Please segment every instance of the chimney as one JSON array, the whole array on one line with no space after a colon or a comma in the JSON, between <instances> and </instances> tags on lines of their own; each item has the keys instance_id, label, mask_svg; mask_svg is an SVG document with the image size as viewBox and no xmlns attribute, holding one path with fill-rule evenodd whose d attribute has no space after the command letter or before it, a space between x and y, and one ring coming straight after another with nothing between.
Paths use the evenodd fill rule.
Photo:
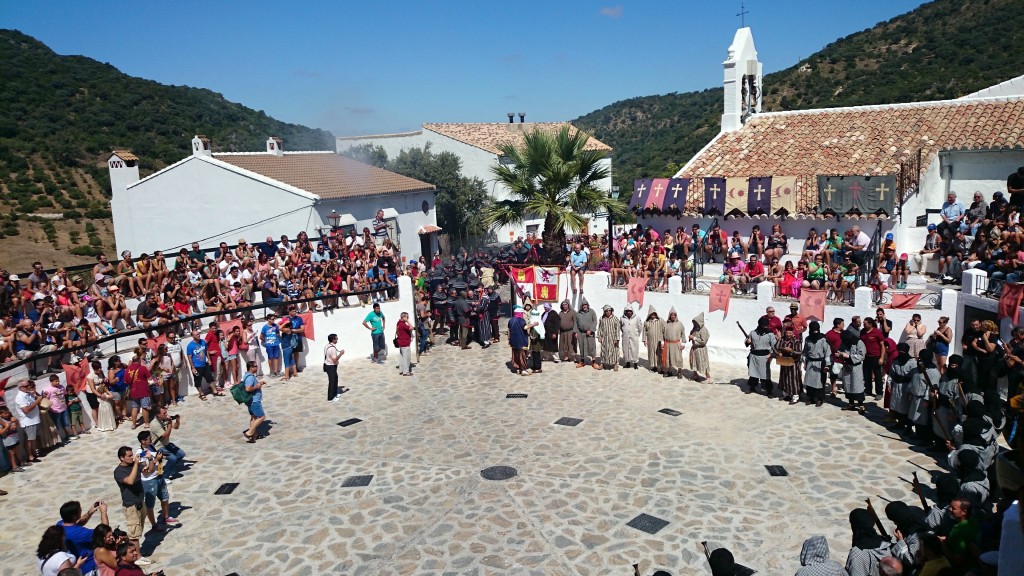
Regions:
<instances>
[{"instance_id":1,"label":"chimney","mask_svg":"<svg viewBox=\"0 0 1024 576\"><path fill-rule=\"evenodd\" d=\"M525 121L525 113L523 112L519 112L518 116L519 116L520 123L524 123Z\"/></svg>"},{"instance_id":2,"label":"chimney","mask_svg":"<svg viewBox=\"0 0 1024 576\"><path fill-rule=\"evenodd\" d=\"M140 180L138 164L138 158L131 152L127 150L114 150L108 159L108 167L111 185L111 189L112 197L123 196L126 192L128 186Z\"/></svg>"},{"instance_id":3,"label":"chimney","mask_svg":"<svg viewBox=\"0 0 1024 576\"><path fill-rule=\"evenodd\" d=\"M737 30L733 41L729 48L727 60L723 63L724 75L724 106L721 124L721 132L728 132L740 129L750 115L761 111L762 79L762 65L758 60L750 28L745 27Z\"/></svg>"},{"instance_id":4,"label":"chimney","mask_svg":"<svg viewBox=\"0 0 1024 576\"><path fill-rule=\"evenodd\" d=\"M196 156L211 156L212 152L209 139L203 135L195 135L192 141L193 155Z\"/></svg>"},{"instance_id":5,"label":"chimney","mask_svg":"<svg viewBox=\"0 0 1024 576\"><path fill-rule=\"evenodd\" d=\"M514 113L510 112L506 114L508 115L507 116L509 121L509 124L513 124L514 122Z\"/></svg>"},{"instance_id":6,"label":"chimney","mask_svg":"<svg viewBox=\"0 0 1024 576\"><path fill-rule=\"evenodd\" d=\"M267 153L277 156L283 156L284 151L283 146L283 140L274 136L268 138L266 143L267 149Z\"/></svg>"}]
</instances>

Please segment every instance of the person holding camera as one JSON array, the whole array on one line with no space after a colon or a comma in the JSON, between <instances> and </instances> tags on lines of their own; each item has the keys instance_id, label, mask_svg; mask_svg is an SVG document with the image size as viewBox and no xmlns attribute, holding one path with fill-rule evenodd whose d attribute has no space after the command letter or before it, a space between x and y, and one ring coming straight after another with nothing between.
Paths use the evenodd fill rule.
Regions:
<instances>
[{"instance_id":1,"label":"person holding camera","mask_svg":"<svg viewBox=\"0 0 1024 576\"><path fill-rule=\"evenodd\" d=\"M142 537L144 533L145 514L144 505L144 492L140 475L140 458L129 446L123 446L118 449L117 455L119 462L113 473L115 481L119 489L122 503L122 508L125 519L129 544L138 549ZM152 561L139 555L133 562L143 565L150 565ZM121 555L119 550L118 559L120 564Z\"/></svg>"},{"instance_id":2,"label":"person holding camera","mask_svg":"<svg viewBox=\"0 0 1024 576\"><path fill-rule=\"evenodd\" d=\"M143 489L147 515L151 526L151 530L158 532L165 532L168 525L178 524L177 519L169 515L169 494L163 475L163 465L164 455L153 446L150 431L141 431L137 436L140 447L137 452L141 465L140 477ZM157 522L154 511L157 499L159 499L163 516L163 522Z\"/></svg>"},{"instance_id":3,"label":"person holding camera","mask_svg":"<svg viewBox=\"0 0 1024 576\"><path fill-rule=\"evenodd\" d=\"M66 545L69 552L78 558L86 558L80 567L84 574L90 573L97 568L93 550L94 530L84 527L97 510L100 514L102 524L109 524L106 502L98 501L83 515L81 503L77 501L70 501L63 504L60 509L61 520L57 522L57 526L63 527Z\"/></svg>"},{"instance_id":4,"label":"person holding camera","mask_svg":"<svg viewBox=\"0 0 1024 576\"><path fill-rule=\"evenodd\" d=\"M179 428L181 421L180 414L170 416L166 406L160 406L157 410L156 417L149 423L149 431L152 435L153 445L163 456L165 461L163 475L169 484L174 475L180 471L181 464L186 456L185 452L169 440L173 431Z\"/></svg>"}]
</instances>

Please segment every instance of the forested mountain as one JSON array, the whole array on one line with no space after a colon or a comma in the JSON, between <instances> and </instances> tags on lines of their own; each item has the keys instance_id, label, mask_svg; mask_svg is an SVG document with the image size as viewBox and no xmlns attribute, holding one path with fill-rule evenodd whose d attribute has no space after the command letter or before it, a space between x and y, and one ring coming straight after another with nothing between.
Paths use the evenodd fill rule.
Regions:
<instances>
[{"instance_id":1,"label":"forested mountain","mask_svg":"<svg viewBox=\"0 0 1024 576\"><path fill-rule=\"evenodd\" d=\"M834 42L789 68L764 76L764 111L772 111L933 100L959 97L1024 73L1024 0L935 0L910 12ZM614 148L615 183L629 189L635 177L670 176L719 132L723 95L721 86L703 91L639 97L618 102L576 119L574 123Z\"/></svg>"},{"instance_id":2,"label":"forested mountain","mask_svg":"<svg viewBox=\"0 0 1024 576\"><path fill-rule=\"evenodd\" d=\"M9 238L0 244L0 255L28 253L47 261L68 261L66 252L46 255L54 249L71 250L83 256L111 243L108 180L104 157L114 148L130 149L140 157L140 167L144 176L189 154L192 135L199 133L210 137L214 151L262 151L268 135L283 137L288 150L333 150L335 140L329 132L281 122L253 109L231 102L211 90L167 85L126 75L110 65L86 57L58 55L37 40L14 30L0 30L0 151L0 236ZM65 221L40 220L32 214L64 213Z\"/></svg>"}]
</instances>

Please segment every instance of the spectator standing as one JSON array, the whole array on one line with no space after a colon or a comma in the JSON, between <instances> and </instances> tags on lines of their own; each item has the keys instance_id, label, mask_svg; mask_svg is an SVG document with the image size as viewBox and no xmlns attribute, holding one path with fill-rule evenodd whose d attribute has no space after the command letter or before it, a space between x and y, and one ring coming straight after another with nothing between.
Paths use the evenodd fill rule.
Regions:
<instances>
[{"instance_id":1,"label":"spectator standing","mask_svg":"<svg viewBox=\"0 0 1024 576\"><path fill-rule=\"evenodd\" d=\"M399 362L400 374L403 376L412 376L411 346L412 340L412 327L409 321L409 316L407 312L402 312L396 327L396 340L400 355Z\"/></svg>"},{"instance_id":2,"label":"spectator standing","mask_svg":"<svg viewBox=\"0 0 1024 576\"><path fill-rule=\"evenodd\" d=\"M338 381L338 364L342 355L344 355L344 350L339 349L337 345L338 335L333 333L328 336L328 344L324 351L324 370L327 374L328 378L328 383L327 400L330 402L335 402L340 400ZM347 388L341 388L341 392L347 391Z\"/></svg>"},{"instance_id":3,"label":"spectator standing","mask_svg":"<svg viewBox=\"0 0 1024 576\"><path fill-rule=\"evenodd\" d=\"M199 399L205 401L208 394L204 392L203 385L205 381L209 386L210 393L217 395L216 386L213 374L210 367L206 342L202 339L198 330L192 331L192 341L187 345L185 354L192 373L195 386L199 394Z\"/></svg>"},{"instance_id":4,"label":"spectator standing","mask_svg":"<svg viewBox=\"0 0 1024 576\"><path fill-rule=\"evenodd\" d=\"M137 436L140 447L137 452L140 463L140 479L142 484L147 515L153 531L164 532L168 524L176 524L177 520L169 515L169 494L166 483L163 477L163 454L157 451L152 444L151 433L147 430L142 430ZM159 499L163 518L163 522L157 522L154 509L157 499Z\"/></svg>"},{"instance_id":5,"label":"spectator standing","mask_svg":"<svg viewBox=\"0 0 1024 576\"><path fill-rule=\"evenodd\" d=\"M36 384L30 380L23 380L19 386L19 391L15 399L16 414L19 426L24 432L26 440L25 450L29 463L40 462L36 452L36 443L41 425L40 411L39 407L46 397L36 394Z\"/></svg>"},{"instance_id":6,"label":"spectator standing","mask_svg":"<svg viewBox=\"0 0 1024 576\"><path fill-rule=\"evenodd\" d=\"M103 502L96 502L83 516L81 503L77 501L70 501L63 504L60 509L60 519L57 523L64 531L66 545L69 552L79 559L85 558L85 560L79 567L85 575L96 569L96 562L93 551L93 542L94 530L85 527L93 515L98 511L100 515L102 524L109 524L107 513L107 505Z\"/></svg>"},{"instance_id":7,"label":"spectator standing","mask_svg":"<svg viewBox=\"0 0 1024 576\"><path fill-rule=\"evenodd\" d=\"M157 409L155 416L149 425L149 430L152 435L152 445L163 455L165 462L163 474L169 483L174 474L178 473L186 455L182 449L170 441L172 433L180 427L180 415L169 416L167 406L162 406Z\"/></svg>"},{"instance_id":8,"label":"spectator standing","mask_svg":"<svg viewBox=\"0 0 1024 576\"><path fill-rule=\"evenodd\" d=\"M69 441L78 437L74 430L71 427L69 410L66 401L66 388L60 384L60 378L56 375L51 375L48 380L48 385L41 391L43 396L50 400L50 406L48 412L50 417L58 431L65 435L65 442Z\"/></svg>"},{"instance_id":9,"label":"spectator standing","mask_svg":"<svg viewBox=\"0 0 1024 576\"><path fill-rule=\"evenodd\" d=\"M883 399L882 367L885 361L885 347L884 342L886 337L878 327L875 318L865 318L863 322L864 326L860 334L860 340L864 343L865 353L863 364L863 372L865 392L870 394L873 382L875 401Z\"/></svg>"},{"instance_id":10,"label":"spectator standing","mask_svg":"<svg viewBox=\"0 0 1024 576\"><path fill-rule=\"evenodd\" d=\"M291 332L291 343L292 365L294 367L296 374L302 370L299 367L299 356L304 350L304 322L298 313L297 306L293 305L288 309L289 316L287 320L290 324Z\"/></svg>"},{"instance_id":11,"label":"spectator standing","mask_svg":"<svg viewBox=\"0 0 1024 576\"><path fill-rule=\"evenodd\" d=\"M260 340L265 348L270 372L269 375L273 377L281 375L281 361L280 330L275 321L275 315L271 313L266 316L266 323L260 332Z\"/></svg>"},{"instance_id":12,"label":"spectator standing","mask_svg":"<svg viewBox=\"0 0 1024 576\"><path fill-rule=\"evenodd\" d=\"M264 381L258 381L256 375L258 368L257 362L249 362L247 365L247 372L241 384L251 396L250 400L246 403L250 419L248 431L243 431L243 435L246 439L247 443L255 443L259 426L265 421L265 414L262 404L262 389L264 385Z\"/></svg>"},{"instance_id":13,"label":"spectator standing","mask_svg":"<svg viewBox=\"0 0 1024 576\"><path fill-rule=\"evenodd\" d=\"M125 382L129 388L129 406L131 410L131 429L135 429L140 425L148 425L150 411L152 407L152 403L149 385L151 374L147 367L141 362L145 355L145 350L141 347L137 347L131 362L125 370ZM138 416L141 409L143 419L140 424Z\"/></svg>"},{"instance_id":14,"label":"spectator standing","mask_svg":"<svg viewBox=\"0 0 1024 576\"><path fill-rule=\"evenodd\" d=\"M144 508L144 492L139 475L140 471L140 461L138 456L129 446L123 446L118 449L117 455L120 462L113 472L115 482L120 490L122 509L126 525L126 530L130 543L138 548L144 532L145 513ZM149 559L141 557L135 562L144 565L152 564Z\"/></svg>"},{"instance_id":15,"label":"spectator standing","mask_svg":"<svg viewBox=\"0 0 1024 576\"><path fill-rule=\"evenodd\" d=\"M374 303L372 311L363 319L362 325L369 330L370 330L373 350L371 361L379 364L383 364L386 353L386 346L384 336L384 327L385 317L381 310L379 303Z\"/></svg>"},{"instance_id":16,"label":"spectator standing","mask_svg":"<svg viewBox=\"0 0 1024 576\"><path fill-rule=\"evenodd\" d=\"M372 236L375 244L379 246L383 244L385 240L389 238L388 225L384 217L384 211L380 209L371 223L373 229Z\"/></svg>"}]
</instances>

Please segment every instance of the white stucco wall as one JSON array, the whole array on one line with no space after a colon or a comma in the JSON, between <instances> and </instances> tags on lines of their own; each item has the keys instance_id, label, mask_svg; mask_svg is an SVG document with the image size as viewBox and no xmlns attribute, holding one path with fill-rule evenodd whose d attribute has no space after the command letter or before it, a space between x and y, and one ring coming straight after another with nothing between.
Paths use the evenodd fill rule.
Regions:
<instances>
[{"instance_id":1,"label":"white stucco wall","mask_svg":"<svg viewBox=\"0 0 1024 576\"><path fill-rule=\"evenodd\" d=\"M267 235L278 237L282 234L292 235L306 229L313 214L312 207L315 197L311 195L302 196L236 173L195 157L191 157L167 170L132 186L123 192L113 190L114 230L118 254L127 248L135 255L156 250L172 251L199 239L204 246L224 241L234 245L241 236L252 242L262 241Z\"/></svg>"},{"instance_id":2,"label":"white stucco wall","mask_svg":"<svg viewBox=\"0 0 1024 576\"><path fill-rule=\"evenodd\" d=\"M950 191L956 191L959 199L967 205L971 202L974 192L978 191L982 192L987 202L991 201L994 191L1001 191L1006 195L1006 178L1024 164L1024 150L1006 150L1004 151L952 151L939 154L944 169L942 175Z\"/></svg>"},{"instance_id":3,"label":"white stucco wall","mask_svg":"<svg viewBox=\"0 0 1024 576\"><path fill-rule=\"evenodd\" d=\"M360 234L364 227L372 229L371 224L376 215L377 210L391 208L397 211L398 239L402 254L406 259L419 258L421 254L421 246L418 231L420 227L428 225L436 226L435 194L430 191L404 194L391 194L379 196L329 200L325 200L316 205L310 232L318 226L329 227L328 216L333 209L339 214L349 214L357 220L355 225ZM432 238L431 250L436 250L436 233ZM425 214L421 206L426 202L428 210Z\"/></svg>"},{"instance_id":4,"label":"white stucco wall","mask_svg":"<svg viewBox=\"0 0 1024 576\"><path fill-rule=\"evenodd\" d=\"M383 147L390 160L404 150L417 147L422 148L429 143L433 153L450 152L459 157L462 163L462 174L467 177L481 179L493 199L502 200L509 198L507 189L495 182L491 169L500 161L498 155L429 130L424 129L420 131L393 135L372 135L364 137L339 137L336 141L337 151L341 153L351 148L367 144ZM516 237L525 237L529 226L536 225L543 228L543 218L527 220L521 225L497 228L494 232L496 241L507 242ZM607 229L607 218L592 217L589 226L590 233L601 233ZM607 177L597 185L603 190L611 190L611 176ZM609 157L602 160L602 165L611 173L613 159Z\"/></svg>"}]
</instances>

